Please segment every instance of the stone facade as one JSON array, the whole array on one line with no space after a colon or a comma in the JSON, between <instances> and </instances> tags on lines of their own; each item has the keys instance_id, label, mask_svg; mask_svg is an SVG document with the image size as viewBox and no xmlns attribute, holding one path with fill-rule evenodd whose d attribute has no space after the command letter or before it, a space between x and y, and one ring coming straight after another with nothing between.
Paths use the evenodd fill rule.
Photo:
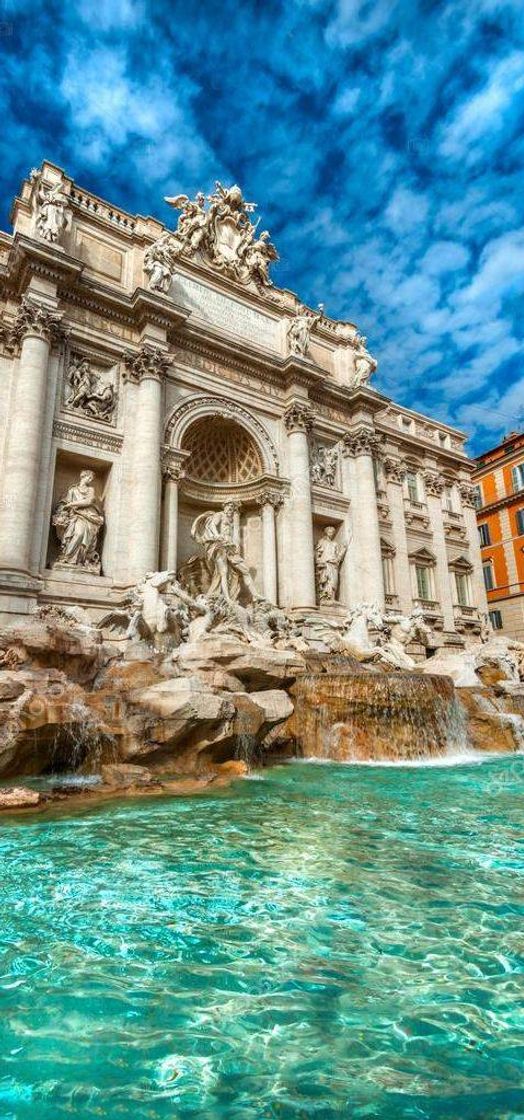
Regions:
<instances>
[{"instance_id":1,"label":"stone facade","mask_svg":"<svg viewBox=\"0 0 524 1120\"><path fill-rule=\"evenodd\" d=\"M39 604L82 605L96 618L123 603L128 590L149 572L186 566L198 551L190 531L200 513L233 504L236 541L260 596L293 611L342 612L366 600L405 614L420 606L439 644L459 645L468 633L478 632L486 603L474 508L470 500L471 464L460 432L396 405L369 384L376 365L355 325L306 309L293 293L273 286L270 265L278 256L266 230L259 235L251 218L254 208L236 187L217 187L209 197L167 199L180 213L175 231L150 218L129 215L77 186L62 170L46 162L23 183L12 210L13 234L0 234L1 315L0 446L3 479L0 506L0 611L4 618L29 613Z\"/></svg>"}]
</instances>

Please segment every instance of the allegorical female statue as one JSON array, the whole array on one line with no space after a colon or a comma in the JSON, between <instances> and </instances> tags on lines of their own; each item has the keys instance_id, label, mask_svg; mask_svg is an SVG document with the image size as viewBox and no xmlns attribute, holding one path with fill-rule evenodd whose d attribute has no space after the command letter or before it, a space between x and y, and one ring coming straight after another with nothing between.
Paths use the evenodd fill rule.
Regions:
<instances>
[{"instance_id":1,"label":"allegorical female statue","mask_svg":"<svg viewBox=\"0 0 524 1120\"><path fill-rule=\"evenodd\" d=\"M52 520L61 546L56 565L82 568L95 574L100 574L101 563L97 548L98 539L105 519L93 486L94 474L89 470L85 470L80 473L79 482L72 486L58 502Z\"/></svg>"},{"instance_id":2,"label":"allegorical female statue","mask_svg":"<svg viewBox=\"0 0 524 1120\"><path fill-rule=\"evenodd\" d=\"M337 598L339 579L339 571L346 552L346 546L336 542L335 538L336 530L334 526L327 526L315 549L315 562L320 602L335 602Z\"/></svg>"}]
</instances>

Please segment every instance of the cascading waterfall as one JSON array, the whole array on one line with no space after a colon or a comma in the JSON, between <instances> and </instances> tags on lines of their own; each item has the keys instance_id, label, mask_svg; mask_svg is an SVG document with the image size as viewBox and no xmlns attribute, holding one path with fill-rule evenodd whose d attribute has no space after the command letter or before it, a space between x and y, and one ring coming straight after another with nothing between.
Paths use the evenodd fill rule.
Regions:
<instances>
[{"instance_id":1,"label":"cascading waterfall","mask_svg":"<svg viewBox=\"0 0 524 1120\"><path fill-rule=\"evenodd\" d=\"M457 697L452 681L444 677L403 673L390 674L342 672L311 674L298 680L291 690L296 709L290 723L290 731L300 755L338 761L391 760L396 761L467 752L467 717Z\"/></svg>"}]
</instances>

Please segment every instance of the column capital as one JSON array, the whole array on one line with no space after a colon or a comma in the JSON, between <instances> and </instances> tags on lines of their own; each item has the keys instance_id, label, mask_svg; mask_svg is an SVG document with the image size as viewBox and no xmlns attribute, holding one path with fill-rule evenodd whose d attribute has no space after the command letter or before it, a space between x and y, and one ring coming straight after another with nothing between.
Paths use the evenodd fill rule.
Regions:
<instances>
[{"instance_id":1,"label":"column capital","mask_svg":"<svg viewBox=\"0 0 524 1120\"><path fill-rule=\"evenodd\" d=\"M362 426L344 434L342 441L342 453L344 457L371 456L377 452L380 445L380 438L372 428Z\"/></svg>"},{"instance_id":2,"label":"column capital","mask_svg":"<svg viewBox=\"0 0 524 1120\"><path fill-rule=\"evenodd\" d=\"M30 336L40 338L49 343L54 340L63 336L63 332L61 324L62 316L35 300L27 296L23 296L15 320L11 337L19 342Z\"/></svg>"},{"instance_id":3,"label":"column capital","mask_svg":"<svg viewBox=\"0 0 524 1120\"><path fill-rule=\"evenodd\" d=\"M424 485L427 493L431 496L439 497L443 492L445 485L445 480L441 474L426 470L423 474Z\"/></svg>"},{"instance_id":4,"label":"column capital","mask_svg":"<svg viewBox=\"0 0 524 1120\"><path fill-rule=\"evenodd\" d=\"M162 348L144 342L138 351L125 351L123 355L124 365L124 380L134 383L140 383L145 380L153 380L162 381L171 363L169 355Z\"/></svg>"},{"instance_id":5,"label":"column capital","mask_svg":"<svg viewBox=\"0 0 524 1120\"><path fill-rule=\"evenodd\" d=\"M407 472L407 468L405 464L402 460L398 460L390 456L385 456L382 461L386 477L388 481L401 485L403 484Z\"/></svg>"},{"instance_id":6,"label":"column capital","mask_svg":"<svg viewBox=\"0 0 524 1120\"><path fill-rule=\"evenodd\" d=\"M464 481L459 483L459 491L462 504L466 507L470 507L476 509L476 490L474 485Z\"/></svg>"},{"instance_id":7,"label":"column capital","mask_svg":"<svg viewBox=\"0 0 524 1120\"><path fill-rule=\"evenodd\" d=\"M281 507L284 501L284 495L280 490L267 488L262 491L256 498L256 505L262 508L267 505L270 505L275 510Z\"/></svg>"},{"instance_id":8,"label":"column capital","mask_svg":"<svg viewBox=\"0 0 524 1120\"><path fill-rule=\"evenodd\" d=\"M164 460L162 463L162 474L164 481L177 483L184 479L186 475L182 461L172 460Z\"/></svg>"},{"instance_id":9,"label":"column capital","mask_svg":"<svg viewBox=\"0 0 524 1120\"><path fill-rule=\"evenodd\" d=\"M308 402L296 401L292 401L287 407L284 413L284 422L288 435L298 431L308 433L311 429L313 425L313 416L311 408Z\"/></svg>"}]
</instances>

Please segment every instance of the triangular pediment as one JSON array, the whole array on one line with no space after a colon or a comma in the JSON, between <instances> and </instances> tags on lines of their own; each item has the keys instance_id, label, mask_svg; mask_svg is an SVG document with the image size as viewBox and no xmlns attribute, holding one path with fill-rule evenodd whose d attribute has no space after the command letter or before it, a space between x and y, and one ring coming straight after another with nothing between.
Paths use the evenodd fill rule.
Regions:
<instances>
[{"instance_id":1,"label":"triangular pediment","mask_svg":"<svg viewBox=\"0 0 524 1120\"><path fill-rule=\"evenodd\" d=\"M450 561L448 566L452 571L470 574L473 570L473 566L470 561L466 556L462 555Z\"/></svg>"},{"instance_id":2,"label":"triangular pediment","mask_svg":"<svg viewBox=\"0 0 524 1120\"><path fill-rule=\"evenodd\" d=\"M409 560L415 562L432 566L436 564L436 556L428 549L424 547L410 553L409 554Z\"/></svg>"}]
</instances>

